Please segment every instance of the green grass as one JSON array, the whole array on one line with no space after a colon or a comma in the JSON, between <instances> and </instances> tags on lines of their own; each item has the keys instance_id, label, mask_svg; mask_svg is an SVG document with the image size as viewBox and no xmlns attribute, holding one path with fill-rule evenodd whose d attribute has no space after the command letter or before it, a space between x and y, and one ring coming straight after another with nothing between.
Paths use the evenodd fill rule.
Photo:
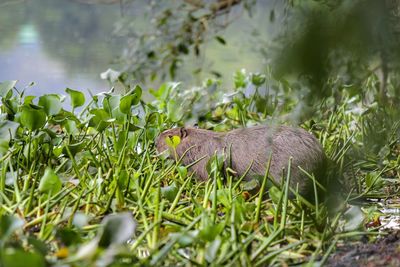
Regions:
<instances>
[{"instance_id":1,"label":"green grass","mask_svg":"<svg viewBox=\"0 0 400 267\"><path fill-rule=\"evenodd\" d=\"M398 193L395 189L389 192L385 189L389 183L394 189L398 184L400 155L398 114L392 110L371 104L365 105L360 97L351 98L344 93L339 106L328 99L317 106L318 112L304 120L294 122L314 133L320 140L333 164L333 178L340 177L348 190L340 189L345 202L330 206L319 202L310 203L300 197L289 198L290 188L286 182L269 190L268 196L259 195L251 196L243 189L243 184L227 174L226 180L218 170L218 156L211 163L210 179L205 182L198 182L184 166L156 154L154 143L155 137L162 131L176 125L198 122L200 127L224 130L261 123L273 119L280 121L289 119L298 105L289 85L280 83L267 76L237 73L235 94L223 97L217 81L207 80L202 87L187 90L180 84L165 84L153 92L154 102L145 102L141 97L141 87L127 87L125 93L119 94L112 92L86 100L82 92L66 89L71 104L68 108L59 95L45 95L36 100L17 90L13 81L0 84L1 101L0 146L0 260L4 266L44 266L48 264L58 266L130 266L134 265L255 266L323 262L334 249L336 242L375 231L364 227L365 223L376 215L365 212L360 216L342 216L351 201L375 197L385 198ZM277 89L266 98L259 92L265 84ZM253 94L245 95L244 88L250 85L257 89ZM265 187L267 173L262 182Z\"/></svg>"}]
</instances>

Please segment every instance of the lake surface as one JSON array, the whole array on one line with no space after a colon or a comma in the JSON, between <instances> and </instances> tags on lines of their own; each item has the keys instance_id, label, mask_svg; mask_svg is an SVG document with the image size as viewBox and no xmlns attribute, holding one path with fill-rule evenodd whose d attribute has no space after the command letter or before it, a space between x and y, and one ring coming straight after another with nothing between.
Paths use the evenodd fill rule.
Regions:
<instances>
[{"instance_id":1,"label":"lake surface","mask_svg":"<svg viewBox=\"0 0 400 267\"><path fill-rule=\"evenodd\" d=\"M116 67L113 61L122 54L124 40L113 35L115 23L122 18L124 11L117 0L90 1L86 0L0 0L0 81L9 80L18 80L17 88L22 89L26 87L27 94L40 95L46 93L63 93L66 87L84 91L89 90L94 93L109 91L109 84L100 78L100 73L111 67ZM232 14L241 17L227 29L224 36L228 44L223 46L213 39L205 47L202 58L188 57L185 61L186 66L179 73L177 80L182 80L191 85L199 84L202 79L212 76L207 73L193 76L192 71L200 65L220 72L225 81L232 81L232 73L243 68L253 72L262 71L266 61L255 50L261 44L258 40L262 39L266 41L266 26L269 22L267 17L269 4L260 4L255 10L254 18L250 19L247 14ZM131 15L133 20L138 20L138 27L150 18L146 15L147 1L136 1L134 5L124 6L130 10L124 14ZM98 4L98 2L111 2L111 4ZM28 86L31 82L35 82L33 86Z\"/></svg>"}]
</instances>

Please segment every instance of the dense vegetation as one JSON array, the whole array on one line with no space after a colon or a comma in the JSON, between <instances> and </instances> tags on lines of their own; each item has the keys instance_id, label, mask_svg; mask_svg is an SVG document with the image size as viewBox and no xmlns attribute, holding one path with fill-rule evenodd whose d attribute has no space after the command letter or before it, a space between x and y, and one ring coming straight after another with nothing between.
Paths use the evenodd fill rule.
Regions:
<instances>
[{"instance_id":1,"label":"dense vegetation","mask_svg":"<svg viewBox=\"0 0 400 267\"><path fill-rule=\"evenodd\" d=\"M149 27L137 33L128 19L119 21L118 34L128 36L121 72L110 70L101 75L110 82L110 91L90 96L67 87L64 94L27 95L17 81L2 81L0 88L0 266L122 266L221 265L256 266L312 263L323 264L339 243L361 239L373 240L381 226L379 207L368 200L395 200L399 194L400 162L400 136L398 27L400 2L366 0L360 1L285 1L270 10L269 21L283 26L270 46L261 43L259 53L271 64L261 73L248 73L244 70L235 73L232 89L224 87L218 71L208 70L216 79L206 79L201 86L193 87L177 82L164 83L155 90L142 85L176 78L188 56L200 57L206 43L212 38L224 46L228 44L222 33L229 23L221 24L222 18L239 7L251 13L256 1L242 0L210 1L184 0L167 4L161 1L151 6L154 17ZM335 198L307 200L297 195L290 199L289 175L268 189L254 193L255 181L245 182L221 171L221 156L216 154L208 164L209 180L198 182L186 167L155 151L155 139L162 131L176 126L197 124L201 128L224 131L273 121L280 124L298 125L313 133L321 142L331 162L328 176L341 184L324 188L315 182L315 187ZM71 16L48 18L67 25ZM168 144L173 148L179 144L179 138L174 138ZM94 17L87 24L90 29L98 24ZM79 44L71 36L68 43L73 47ZM270 178L266 175L260 183L263 188ZM16 38L14 30L3 45L8 46L7 40ZM79 56L87 64L94 60ZM192 73L201 72L201 66ZM152 97L143 97L148 91Z\"/></svg>"},{"instance_id":2,"label":"dense vegetation","mask_svg":"<svg viewBox=\"0 0 400 267\"><path fill-rule=\"evenodd\" d=\"M235 90L224 95L217 80L208 80L200 87L188 88L178 83L166 83L156 90L150 90L156 100L149 102L142 100L142 89L138 85L127 86L124 93L109 92L87 98L82 92L66 89L67 97L51 94L35 97L25 95L13 81L0 83L1 108L0 241L0 259L5 266L47 266L78 266L185 265L279 265L284 263L324 262L337 242L375 232L378 213L376 208L349 208L348 203L369 197L384 198L397 193L400 154L398 114L388 106L382 107L357 95L352 96L343 89L340 99L328 98L318 105L319 112L305 118L291 115L299 108L291 83L276 80L271 75L235 73ZM210 160L209 181L201 183L195 180L185 167L155 153L154 138L162 131L175 125L198 123L200 127L219 131L261 123L275 119L281 123L299 124L316 135L334 163L337 177L344 177L343 187L351 190L340 189L343 201L328 206L319 202L310 203L299 197L288 199L289 188L286 183L270 188L267 198L261 193L252 196L246 191L253 186L236 180L228 175L225 180L219 171L220 157ZM363 89L372 96L379 94L378 78L372 74Z\"/></svg>"}]
</instances>

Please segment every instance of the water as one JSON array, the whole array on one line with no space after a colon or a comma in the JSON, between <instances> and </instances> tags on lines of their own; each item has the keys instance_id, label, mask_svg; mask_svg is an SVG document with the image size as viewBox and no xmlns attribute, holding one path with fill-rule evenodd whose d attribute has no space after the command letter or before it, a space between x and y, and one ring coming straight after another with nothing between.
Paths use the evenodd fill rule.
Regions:
<instances>
[{"instance_id":1,"label":"water","mask_svg":"<svg viewBox=\"0 0 400 267\"><path fill-rule=\"evenodd\" d=\"M110 67L116 67L112 63L122 52L125 40L116 38L113 34L115 24L121 17L121 12L120 0L0 0L0 81L9 80L19 80L17 87L21 89L25 87L28 94L39 95L46 93L64 93L65 88L69 88L97 93L109 90L109 84L105 81L100 79L100 74ZM178 73L177 79L182 80L191 85L199 84L202 79L213 76L206 72L200 75L194 75L193 71L200 66L221 73L224 80L232 84L232 73L243 68L253 72L262 71L265 65L265 61L256 50L263 44L250 36L257 36L266 42L269 4L260 4L252 19L246 15L232 14L241 18L228 28L224 36L228 44L223 46L213 39L204 48L201 58L190 57L185 60L186 65ZM146 16L147 1L140 2L131 10L132 19L141 20L150 19ZM27 86L32 82L36 83L32 86Z\"/></svg>"},{"instance_id":2,"label":"water","mask_svg":"<svg viewBox=\"0 0 400 267\"><path fill-rule=\"evenodd\" d=\"M119 5L93 5L81 4L73 1L51 0L12 1L7 0L0 0L0 81L9 80L18 80L18 88L22 88L35 81L35 85L28 88L27 93L35 95L52 92L62 93L68 87L81 90L91 89L95 92L108 90L108 84L100 79L99 74L107 69L112 60L120 54L120 45L112 38L113 22L120 13Z\"/></svg>"}]
</instances>

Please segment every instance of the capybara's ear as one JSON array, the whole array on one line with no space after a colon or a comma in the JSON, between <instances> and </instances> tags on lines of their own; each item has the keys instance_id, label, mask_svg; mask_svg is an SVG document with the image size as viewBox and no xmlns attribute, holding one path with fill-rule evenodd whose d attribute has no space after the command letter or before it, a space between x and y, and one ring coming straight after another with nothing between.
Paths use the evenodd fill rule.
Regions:
<instances>
[{"instance_id":1,"label":"capybara's ear","mask_svg":"<svg viewBox=\"0 0 400 267\"><path fill-rule=\"evenodd\" d=\"M181 128L180 129L180 137L183 138L184 138L188 135L187 130L187 129L183 127Z\"/></svg>"}]
</instances>

